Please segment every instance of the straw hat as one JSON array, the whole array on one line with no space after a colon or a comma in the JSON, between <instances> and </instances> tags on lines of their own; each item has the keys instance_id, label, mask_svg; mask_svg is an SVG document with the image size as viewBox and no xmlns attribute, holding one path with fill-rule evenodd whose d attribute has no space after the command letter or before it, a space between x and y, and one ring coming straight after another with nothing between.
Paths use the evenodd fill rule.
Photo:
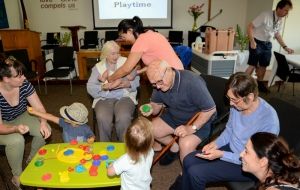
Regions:
<instances>
[{"instance_id":1,"label":"straw hat","mask_svg":"<svg viewBox=\"0 0 300 190\"><path fill-rule=\"evenodd\" d=\"M84 124L88 122L88 111L86 107L81 103L76 102L68 106L64 106L60 108L60 113L62 117L73 122L73 123L81 125L82 124Z\"/></svg>"}]
</instances>

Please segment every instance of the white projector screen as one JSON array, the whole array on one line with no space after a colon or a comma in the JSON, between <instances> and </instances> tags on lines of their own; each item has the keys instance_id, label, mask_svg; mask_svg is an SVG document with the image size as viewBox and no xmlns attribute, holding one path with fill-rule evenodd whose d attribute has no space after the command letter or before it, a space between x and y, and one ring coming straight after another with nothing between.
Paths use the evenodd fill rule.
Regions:
<instances>
[{"instance_id":1,"label":"white projector screen","mask_svg":"<svg viewBox=\"0 0 300 190\"><path fill-rule=\"evenodd\" d=\"M172 0L93 0L93 13L94 29L116 29L120 21L124 19L129 19L135 16L139 16L143 21L144 27L165 28L172 28Z\"/></svg>"}]
</instances>

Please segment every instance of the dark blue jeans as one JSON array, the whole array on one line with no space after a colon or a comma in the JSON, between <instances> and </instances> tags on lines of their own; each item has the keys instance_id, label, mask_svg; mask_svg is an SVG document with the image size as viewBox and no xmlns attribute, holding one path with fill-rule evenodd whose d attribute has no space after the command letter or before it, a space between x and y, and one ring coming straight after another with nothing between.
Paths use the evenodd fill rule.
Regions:
<instances>
[{"instance_id":1,"label":"dark blue jeans","mask_svg":"<svg viewBox=\"0 0 300 190\"><path fill-rule=\"evenodd\" d=\"M183 174L182 189L195 190L204 190L207 183L215 182L236 181L251 181L256 180L254 176L248 173L243 172L241 166L236 164L230 163L219 159L213 160L204 160L194 155L200 151L194 151L186 156L183 161ZM219 149L228 150L229 146L227 145Z\"/></svg>"}]
</instances>

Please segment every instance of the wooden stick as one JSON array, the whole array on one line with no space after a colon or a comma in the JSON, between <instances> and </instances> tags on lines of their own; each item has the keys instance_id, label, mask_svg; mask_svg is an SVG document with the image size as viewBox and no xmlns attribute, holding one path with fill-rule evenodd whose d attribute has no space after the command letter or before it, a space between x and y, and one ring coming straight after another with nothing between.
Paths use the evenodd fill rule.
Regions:
<instances>
[{"instance_id":1,"label":"wooden stick","mask_svg":"<svg viewBox=\"0 0 300 190\"><path fill-rule=\"evenodd\" d=\"M177 141L179 137L177 136L175 136L170 143L163 148L159 154L154 160L152 164L153 167L161 158L171 147L173 144L173 143ZM186 125L190 125L195 121L198 116L199 116L200 112L197 113L190 119Z\"/></svg>"}]
</instances>

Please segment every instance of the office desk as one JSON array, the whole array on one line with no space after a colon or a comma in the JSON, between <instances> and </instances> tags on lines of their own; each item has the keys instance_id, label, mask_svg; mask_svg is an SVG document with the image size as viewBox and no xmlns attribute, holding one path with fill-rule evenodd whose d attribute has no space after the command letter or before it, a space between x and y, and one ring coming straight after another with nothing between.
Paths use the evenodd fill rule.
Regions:
<instances>
[{"instance_id":1,"label":"office desk","mask_svg":"<svg viewBox=\"0 0 300 190\"><path fill-rule=\"evenodd\" d=\"M42 147L22 173L20 178L21 184L28 186L51 188L82 188L105 187L120 185L120 177L108 177L106 173L106 164L116 159L126 152L124 143L101 142L97 142L91 145L85 143L74 145L67 143L53 144L49 144ZM100 166L96 166L99 160L100 160ZM99 157L99 156L102 157L96 161Z\"/></svg>"},{"instance_id":2,"label":"office desk","mask_svg":"<svg viewBox=\"0 0 300 190\"><path fill-rule=\"evenodd\" d=\"M300 68L300 54L286 54L285 56L288 63L294 67L296 68Z\"/></svg>"},{"instance_id":3,"label":"office desk","mask_svg":"<svg viewBox=\"0 0 300 190\"><path fill-rule=\"evenodd\" d=\"M87 80L89 77L87 67L87 58L99 58L101 54L101 51L97 50L81 50L77 52L78 69L79 79L82 80ZM120 51L120 54L123 56L127 57L129 55L130 51Z\"/></svg>"}]
</instances>

